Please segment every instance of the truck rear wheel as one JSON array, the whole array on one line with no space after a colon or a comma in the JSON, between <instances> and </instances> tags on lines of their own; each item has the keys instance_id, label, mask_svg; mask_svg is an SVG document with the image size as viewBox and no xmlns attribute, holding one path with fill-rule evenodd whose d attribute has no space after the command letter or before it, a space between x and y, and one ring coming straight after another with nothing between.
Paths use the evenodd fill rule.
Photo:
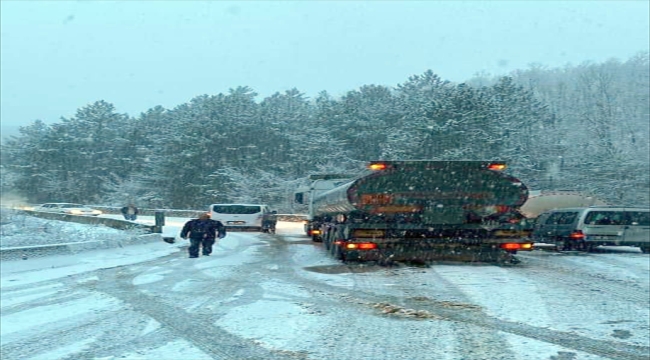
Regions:
<instances>
[{"instance_id":1,"label":"truck rear wheel","mask_svg":"<svg viewBox=\"0 0 650 360\"><path fill-rule=\"evenodd\" d=\"M584 251L590 253L595 252L596 246L595 244L587 242L584 242L583 247Z\"/></svg>"}]
</instances>

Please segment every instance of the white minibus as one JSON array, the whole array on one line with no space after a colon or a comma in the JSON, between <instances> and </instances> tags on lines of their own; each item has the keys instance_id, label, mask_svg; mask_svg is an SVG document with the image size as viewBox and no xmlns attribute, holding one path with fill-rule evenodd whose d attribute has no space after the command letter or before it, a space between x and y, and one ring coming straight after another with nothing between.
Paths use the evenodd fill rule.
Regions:
<instances>
[{"instance_id":1,"label":"white minibus","mask_svg":"<svg viewBox=\"0 0 650 360\"><path fill-rule=\"evenodd\" d=\"M220 221L229 230L246 230L263 231L263 219L271 213L270 207L268 205L260 204L211 204L210 209L211 219Z\"/></svg>"}]
</instances>

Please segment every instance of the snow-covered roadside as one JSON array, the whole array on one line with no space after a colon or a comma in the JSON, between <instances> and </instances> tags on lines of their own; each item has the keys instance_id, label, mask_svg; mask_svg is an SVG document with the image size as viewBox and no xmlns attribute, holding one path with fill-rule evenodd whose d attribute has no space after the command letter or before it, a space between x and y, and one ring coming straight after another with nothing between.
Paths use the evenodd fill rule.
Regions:
<instances>
[{"instance_id":1,"label":"snow-covered roadside","mask_svg":"<svg viewBox=\"0 0 650 360\"><path fill-rule=\"evenodd\" d=\"M16 285L47 280L94 270L136 263L178 252L182 243L169 244L162 241L161 234L143 234L137 231L123 231L99 225L88 225L52 220L46 220L17 213L6 209L2 209L2 225L0 225L0 252L4 253L11 252L16 254L14 258L7 257L0 262L0 268L2 275L0 282L1 288L8 288ZM165 228L162 235L174 237L178 230L176 226Z\"/></svg>"},{"instance_id":2,"label":"snow-covered roadside","mask_svg":"<svg viewBox=\"0 0 650 360\"><path fill-rule=\"evenodd\" d=\"M129 243L132 237L140 234L136 232L128 232L107 227L100 225L87 225L63 221L49 220L42 219L18 213L11 210L2 209L1 214L0 239L0 248L4 249L18 247L61 244L64 243L80 243L108 239L118 242L122 242Z\"/></svg>"},{"instance_id":3,"label":"snow-covered roadside","mask_svg":"<svg viewBox=\"0 0 650 360\"><path fill-rule=\"evenodd\" d=\"M62 221L41 219L3 208L1 213L0 240L0 260L39 259L50 256L70 254L91 250L119 248L124 246L163 241L160 234L144 233L140 230L123 231L100 225L89 225Z\"/></svg>"}]
</instances>

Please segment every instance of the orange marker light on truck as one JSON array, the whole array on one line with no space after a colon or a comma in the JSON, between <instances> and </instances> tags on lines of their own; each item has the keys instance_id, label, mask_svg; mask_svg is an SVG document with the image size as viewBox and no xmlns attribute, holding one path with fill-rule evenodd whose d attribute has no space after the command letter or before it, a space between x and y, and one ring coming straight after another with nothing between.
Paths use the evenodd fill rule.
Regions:
<instances>
[{"instance_id":1,"label":"orange marker light on truck","mask_svg":"<svg viewBox=\"0 0 650 360\"><path fill-rule=\"evenodd\" d=\"M490 170L498 171L502 171L506 169L507 167L508 166L504 163L491 163L486 167Z\"/></svg>"},{"instance_id":2,"label":"orange marker light on truck","mask_svg":"<svg viewBox=\"0 0 650 360\"><path fill-rule=\"evenodd\" d=\"M388 168L388 165L385 163L370 163L367 167L371 170L384 170Z\"/></svg>"}]
</instances>

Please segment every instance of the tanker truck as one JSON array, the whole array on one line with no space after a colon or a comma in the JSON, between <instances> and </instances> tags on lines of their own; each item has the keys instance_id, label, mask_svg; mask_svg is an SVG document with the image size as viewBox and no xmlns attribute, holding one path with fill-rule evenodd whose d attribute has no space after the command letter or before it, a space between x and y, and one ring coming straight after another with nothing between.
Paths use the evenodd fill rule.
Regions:
<instances>
[{"instance_id":1,"label":"tanker truck","mask_svg":"<svg viewBox=\"0 0 650 360\"><path fill-rule=\"evenodd\" d=\"M361 175L354 177L342 175L316 175L310 177L310 185L298 190L295 195L296 202L308 205L308 215L304 229L314 242L322 242L325 248L334 258L344 261L375 261L382 265L398 261L426 261L444 259L468 261L496 261L506 263L519 262L513 255L518 251L532 251L533 245L528 232L518 223L524 218L518 210L528 198L528 189L520 180L504 173L506 163L499 161L436 161L415 160L411 161L372 161Z\"/></svg>"}]
</instances>

